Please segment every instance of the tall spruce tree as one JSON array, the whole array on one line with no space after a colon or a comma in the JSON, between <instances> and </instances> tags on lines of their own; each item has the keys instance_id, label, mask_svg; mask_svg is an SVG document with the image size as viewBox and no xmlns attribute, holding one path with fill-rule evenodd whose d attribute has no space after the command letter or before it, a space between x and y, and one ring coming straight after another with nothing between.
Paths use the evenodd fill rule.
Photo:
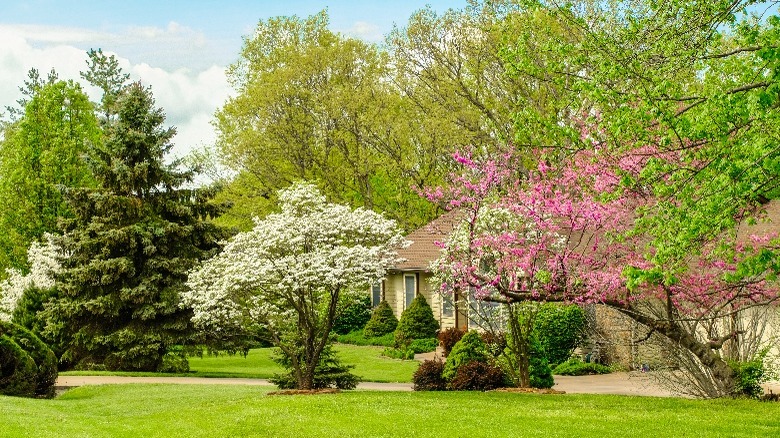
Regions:
<instances>
[{"instance_id":1,"label":"tall spruce tree","mask_svg":"<svg viewBox=\"0 0 780 438\"><path fill-rule=\"evenodd\" d=\"M60 280L61 298L49 309L50 327L57 330L67 339L62 362L81 368L102 364L108 370L156 370L170 346L184 342L190 334L191 311L179 308L180 295L189 271L196 262L217 250L217 242L227 235L205 219L217 213L215 206L209 204L210 193L182 188L193 176L192 172L177 170L177 163L166 165L163 160L170 147L176 129L163 127L165 117L163 111L155 106L151 91L137 82L123 87L116 100L111 117L104 120L105 141L93 147L88 162L100 187L66 190L66 197L74 213L74 218L63 222L62 246L68 254Z\"/></svg>"}]
</instances>

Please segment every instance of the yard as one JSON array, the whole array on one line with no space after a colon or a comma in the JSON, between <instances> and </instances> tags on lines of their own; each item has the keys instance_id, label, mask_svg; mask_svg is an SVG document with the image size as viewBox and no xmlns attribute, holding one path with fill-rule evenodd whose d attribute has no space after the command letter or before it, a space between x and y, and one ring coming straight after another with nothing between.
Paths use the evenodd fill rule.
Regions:
<instances>
[{"instance_id":1,"label":"yard","mask_svg":"<svg viewBox=\"0 0 780 438\"><path fill-rule=\"evenodd\" d=\"M466 436L780 436L780 404L745 400L696 401L683 399L594 395L537 395L504 393L457 392L435 393L353 391L339 394L308 396L267 396L268 388L239 386L185 385L133 385L88 386L74 389L53 400L0 397L0 436L46 436L55 437L94 436L131 437L180 436L184 437L243 436L339 436Z\"/></svg>"},{"instance_id":2,"label":"yard","mask_svg":"<svg viewBox=\"0 0 780 438\"><path fill-rule=\"evenodd\" d=\"M246 358L242 355L228 355L196 357L189 358L191 372L186 376L199 377L228 377L251 378L269 378L275 373L282 373L282 368L271 360L272 348L263 348L250 350ZM338 344L334 347L339 356L345 364L355 365L354 373L362 377L364 381L379 382L411 382L412 375L419 365L418 361L402 361L381 356L384 347L364 346L358 346L345 344ZM157 376L161 374L153 373L114 372L76 371L60 373L64 375L99 375L103 374L137 376Z\"/></svg>"}]
</instances>

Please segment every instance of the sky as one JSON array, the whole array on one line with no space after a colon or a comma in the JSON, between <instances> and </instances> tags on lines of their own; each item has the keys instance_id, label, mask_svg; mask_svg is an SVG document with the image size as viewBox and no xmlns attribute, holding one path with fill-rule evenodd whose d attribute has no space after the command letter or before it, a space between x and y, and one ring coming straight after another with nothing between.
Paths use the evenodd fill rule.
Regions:
<instances>
[{"instance_id":1,"label":"sky","mask_svg":"<svg viewBox=\"0 0 780 438\"><path fill-rule=\"evenodd\" d=\"M152 87L157 103L167 114L167 124L178 127L173 154L181 157L194 148L211 145L217 137L210 123L214 113L233 93L225 78L225 68L237 59L245 36L250 35L259 21L278 16L306 17L327 8L332 30L378 43L396 25L403 27L412 13L428 5L436 11L443 12L450 8L461 9L467 0L383 0L346 1L286 0L277 1L255 0L104 0L100 1L0 0L0 107L13 106L21 95L19 90L30 68L36 68L43 74L54 68L61 79L79 80L79 72L86 69L86 50L100 48L107 54L115 55L126 73ZM93 100L99 100L98 90L86 88Z\"/></svg>"}]
</instances>

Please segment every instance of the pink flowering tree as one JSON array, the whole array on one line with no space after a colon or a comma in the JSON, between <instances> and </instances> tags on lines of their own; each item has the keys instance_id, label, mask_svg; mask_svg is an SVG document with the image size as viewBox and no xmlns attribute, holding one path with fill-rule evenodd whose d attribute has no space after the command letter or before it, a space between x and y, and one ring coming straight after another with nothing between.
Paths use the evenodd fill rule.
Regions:
<instances>
[{"instance_id":1,"label":"pink flowering tree","mask_svg":"<svg viewBox=\"0 0 780 438\"><path fill-rule=\"evenodd\" d=\"M761 272L747 272L749 264L740 263L771 245L771 239L757 236L738 245L736 232L701 244L701 252L661 265L656 262L654 240L643 232L636 232L637 217L653 213L656 200L649 186L635 183L650 159L677 160L675 154L661 154L649 147L635 149L632 153L613 154L593 142L592 146L558 159L555 166L549 165L542 152L536 153L537 162L533 167L513 148L487 159L474 159L468 152L454 155L463 170L453 176L450 188L429 191L428 198L462 212L463 221L446 242L442 242L443 254L434 266L444 293L471 291L472 299L502 303L508 316L508 330L513 340L527 340L528 318L517 318L528 302L602 303L646 326L649 335L655 333L675 343L696 359L723 393L733 386L733 371L718 350L740 334L732 331L715 335L716 322L747 307L771 302L777 298L777 290ZM510 346L520 386L529 386L529 344L517 341Z\"/></svg>"}]
</instances>

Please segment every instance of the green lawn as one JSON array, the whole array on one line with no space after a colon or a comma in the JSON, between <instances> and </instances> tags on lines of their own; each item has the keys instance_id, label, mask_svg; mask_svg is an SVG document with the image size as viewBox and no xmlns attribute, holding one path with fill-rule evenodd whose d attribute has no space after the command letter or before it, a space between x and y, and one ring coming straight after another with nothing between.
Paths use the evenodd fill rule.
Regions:
<instances>
[{"instance_id":1,"label":"green lawn","mask_svg":"<svg viewBox=\"0 0 780 438\"><path fill-rule=\"evenodd\" d=\"M683 399L592 395L546 395L464 392L430 393L355 391L338 394L309 396L266 396L268 388L214 385L131 385L81 386L56 399L46 400L0 397L0 436L95 437L198 437L239 436L281 437L416 436L540 436L654 437L677 436L780 436L780 403L739 400L698 401Z\"/></svg>"},{"instance_id":2,"label":"green lawn","mask_svg":"<svg viewBox=\"0 0 780 438\"><path fill-rule=\"evenodd\" d=\"M231 377L254 378L270 378L274 373L278 373L283 370L270 359L272 349L268 348L250 350L246 358L241 355L228 355L196 357L189 358L191 371L187 376L202 377ZM355 365L354 373L362 377L365 381L380 382L411 382L411 378L420 363L415 361L402 361L381 356L384 347L358 346L343 344L337 344L335 350L344 363ZM102 375L158 376L161 374L149 373L96 372L92 371L72 372L60 373L64 375Z\"/></svg>"}]
</instances>

